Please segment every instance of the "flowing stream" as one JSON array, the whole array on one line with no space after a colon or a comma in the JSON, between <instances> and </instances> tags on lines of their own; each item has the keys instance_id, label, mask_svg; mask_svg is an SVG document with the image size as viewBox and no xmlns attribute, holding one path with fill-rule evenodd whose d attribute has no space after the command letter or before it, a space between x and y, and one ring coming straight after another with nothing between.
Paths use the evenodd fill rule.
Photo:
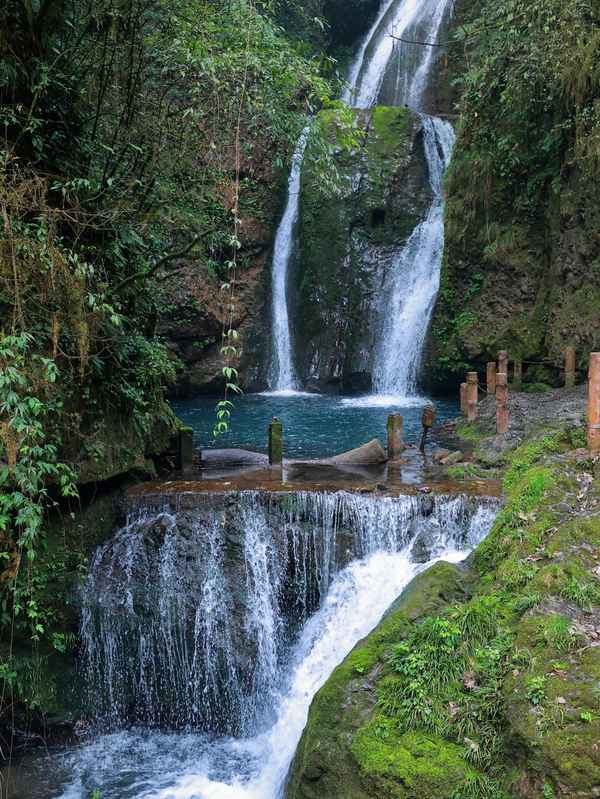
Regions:
<instances>
[{"instance_id":1,"label":"flowing stream","mask_svg":"<svg viewBox=\"0 0 600 799\"><path fill-rule=\"evenodd\" d=\"M395 259L395 263L382 288L373 367L373 386L376 395L397 399L414 397L417 391L417 378L427 331L438 290L443 249L443 212L442 177L451 157L454 135L451 123L422 114L423 138L432 198L431 208ZM388 105L406 105L418 114L422 112L424 97L435 61L435 45L445 16L452 12L453 0L384 0L376 19L364 39L349 69L347 86L342 97L347 104L366 110L379 102ZM269 388L277 392L292 393L299 388L293 364L293 344L290 326L288 279L294 252L294 227L298 217L301 170L308 132L305 128L297 146L289 181L286 209L277 233L274 250L273 267L271 368L269 374Z\"/></svg>"},{"instance_id":2,"label":"flowing stream","mask_svg":"<svg viewBox=\"0 0 600 799\"><path fill-rule=\"evenodd\" d=\"M128 524L97 550L83 593L82 641L88 708L96 723L95 736L77 749L38 758L28 765L14 796L20 799L87 799L94 789L105 799L279 799L313 696L354 645L372 630L388 607L417 573L440 558L457 562L487 534L497 509L496 501L461 497L425 497L379 498L347 493L241 494L210 496L191 508L176 503L166 508L144 507L132 514Z\"/></svg>"}]
</instances>

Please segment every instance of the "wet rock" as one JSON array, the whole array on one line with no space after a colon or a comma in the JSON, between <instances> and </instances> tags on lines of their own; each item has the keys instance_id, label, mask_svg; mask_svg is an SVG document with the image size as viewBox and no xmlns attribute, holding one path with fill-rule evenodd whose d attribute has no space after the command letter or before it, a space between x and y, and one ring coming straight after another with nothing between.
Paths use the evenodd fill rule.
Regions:
<instances>
[{"instance_id":1,"label":"wet rock","mask_svg":"<svg viewBox=\"0 0 600 799\"><path fill-rule=\"evenodd\" d=\"M436 463L441 463L445 458L451 454L451 450L443 448L439 448L434 450L432 456L432 460Z\"/></svg>"},{"instance_id":2,"label":"wet rock","mask_svg":"<svg viewBox=\"0 0 600 799\"><path fill-rule=\"evenodd\" d=\"M375 439L362 446L330 458L321 461L329 464L354 464L361 465L386 463L388 459L386 453L378 439Z\"/></svg>"},{"instance_id":3,"label":"wet rock","mask_svg":"<svg viewBox=\"0 0 600 799\"><path fill-rule=\"evenodd\" d=\"M555 510L561 513L572 513L573 509L572 508L568 503L564 502L560 502L555 506Z\"/></svg>"},{"instance_id":4,"label":"wet rock","mask_svg":"<svg viewBox=\"0 0 600 799\"><path fill-rule=\"evenodd\" d=\"M432 559L435 549L439 546L440 538L440 526L437 520L433 519L426 522L422 520L416 520L411 527L411 533L415 536L411 550L411 559L417 563L425 563Z\"/></svg>"}]
</instances>

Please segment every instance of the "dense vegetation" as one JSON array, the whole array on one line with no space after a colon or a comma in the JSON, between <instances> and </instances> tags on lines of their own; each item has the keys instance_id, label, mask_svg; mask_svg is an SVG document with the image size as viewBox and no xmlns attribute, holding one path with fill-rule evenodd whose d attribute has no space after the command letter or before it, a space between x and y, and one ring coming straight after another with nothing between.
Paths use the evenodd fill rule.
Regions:
<instances>
[{"instance_id":1,"label":"dense vegetation","mask_svg":"<svg viewBox=\"0 0 600 799\"><path fill-rule=\"evenodd\" d=\"M327 794L362 799L373 795L410 799L507 799L513 797L591 796L600 774L595 746L600 728L598 680L600 651L595 643L600 591L596 568L600 542L597 512L599 495L590 460L579 448L584 439L582 427L556 427L503 455L505 503L490 534L467 561L467 569L440 562L418 578L384 619L334 673L314 702L294 766L288 796L292 799L307 799ZM485 459L486 429L477 428L481 458Z\"/></svg>"},{"instance_id":2,"label":"dense vegetation","mask_svg":"<svg viewBox=\"0 0 600 799\"><path fill-rule=\"evenodd\" d=\"M447 182L446 248L442 289L434 326L434 356L446 369L445 377L460 373L467 363L484 362L502 347L531 360L547 359L558 366L564 346L575 345L585 352L598 346L597 308L600 295L598 204L594 189L600 165L600 121L598 103L600 87L600 21L598 5L587 0L534 0L505 0L501 2L459 3L461 22L453 51L465 62L464 74L457 80L460 93L457 147ZM547 369L530 377L533 382L552 379Z\"/></svg>"},{"instance_id":3,"label":"dense vegetation","mask_svg":"<svg viewBox=\"0 0 600 799\"><path fill-rule=\"evenodd\" d=\"M57 557L47 555L48 511L65 497L76 497L81 484L122 474L162 451L176 422L164 397L178 366L158 334L162 315L169 314L164 288L176 283L183 262L193 265L199 282L213 276L222 313L222 362L224 381L236 386L237 334L233 325L237 277L245 265L241 242L244 219L261 211L267 190L256 165L269 163L271 185L286 174L287 157L307 116L329 98L336 79L335 63L324 51L332 39L321 5L307 18L301 4L255 4L249 0L42 0L7 0L0 17L0 118L3 134L0 150L0 521L2 608L0 627L4 640L31 638L41 650L62 649L72 637L53 601L81 566L76 551ZM20 696L32 698L8 655L12 644L3 650L2 674ZM299 14L305 28L289 36L280 24L298 27ZM223 405L218 422L225 425L229 406Z\"/></svg>"}]
</instances>

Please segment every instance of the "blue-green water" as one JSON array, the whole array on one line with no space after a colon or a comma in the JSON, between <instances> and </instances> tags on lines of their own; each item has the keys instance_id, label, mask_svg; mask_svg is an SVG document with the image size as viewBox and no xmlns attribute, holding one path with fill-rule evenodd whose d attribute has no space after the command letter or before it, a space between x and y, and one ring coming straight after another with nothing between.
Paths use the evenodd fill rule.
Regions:
<instances>
[{"instance_id":1,"label":"blue-green water","mask_svg":"<svg viewBox=\"0 0 600 799\"><path fill-rule=\"evenodd\" d=\"M337 396L298 394L250 394L235 399L235 406L230 423L230 431L215 440L212 430L216 417L215 405L219 399L207 397L173 401L173 408L185 424L193 428L195 445L201 448L241 448L265 453L267 449L267 431L270 420L275 416L284 424L284 453L287 458L314 458L327 457L359 446L376 437L385 445L387 416L396 411L404 415L405 441L417 444L421 429L421 416L426 400L379 397L344 398ZM437 411L437 424L458 415L458 404L452 400L444 399L434 401Z\"/></svg>"}]
</instances>

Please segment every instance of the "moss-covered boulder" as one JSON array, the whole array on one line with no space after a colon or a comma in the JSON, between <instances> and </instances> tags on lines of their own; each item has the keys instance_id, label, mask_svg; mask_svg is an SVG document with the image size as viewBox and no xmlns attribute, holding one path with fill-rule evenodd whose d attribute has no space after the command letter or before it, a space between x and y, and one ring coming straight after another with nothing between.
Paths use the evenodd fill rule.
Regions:
<instances>
[{"instance_id":1,"label":"moss-covered boulder","mask_svg":"<svg viewBox=\"0 0 600 799\"><path fill-rule=\"evenodd\" d=\"M370 387L373 344L379 330L380 310L386 304L381 292L386 272L393 268L395 257L422 217L431 199L423 150L420 118L405 108L379 106L368 112L337 107L323 111L317 120L322 135L309 141L302 175L297 258L293 273L292 314L298 371L303 381L321 388L366 389ZM324 184L318 150L324 137L334 155L336 173Z\"/></svg>"},{"instance_id":2,"label":"moss-covered boulder","mask_svg":"<svg viewBox=\"0 0 600 799\"><path fill-rule=\"evenodd\" d=\"M452 792L438 793L441 771L451 772L445 784L455 786L465 775L466 767L452 746L435 749L435 737L425 735L401 734L379 715L377 705L377 685L385 669L386 654L409 628L411 623L435 611L446 603L464 597L466 590L466 574L460 567L440 562L413 581L373 633L363 640L337 669L316 696L311 707L308 721L295 757L287 786L286 799L368 799L372 797L449 797Z\"/></svg>"},{"instance_id":3,"label":"moss-covered boulder","mask_svg":"<svg viewBox=\"0 0 600 799\"><path fill-rule=\"evenodd\" d=\"M288 780L286 799L404 799L422 797L441 799L588 799L600 795L600 527L600 483L593 479L592 464L573 447L573 430L560 427L504 454L506 503L487 539L476 549L463 568L440 563L417 578L375 630L343 661L315 698Z\"/></svg>"}]
</instances>

